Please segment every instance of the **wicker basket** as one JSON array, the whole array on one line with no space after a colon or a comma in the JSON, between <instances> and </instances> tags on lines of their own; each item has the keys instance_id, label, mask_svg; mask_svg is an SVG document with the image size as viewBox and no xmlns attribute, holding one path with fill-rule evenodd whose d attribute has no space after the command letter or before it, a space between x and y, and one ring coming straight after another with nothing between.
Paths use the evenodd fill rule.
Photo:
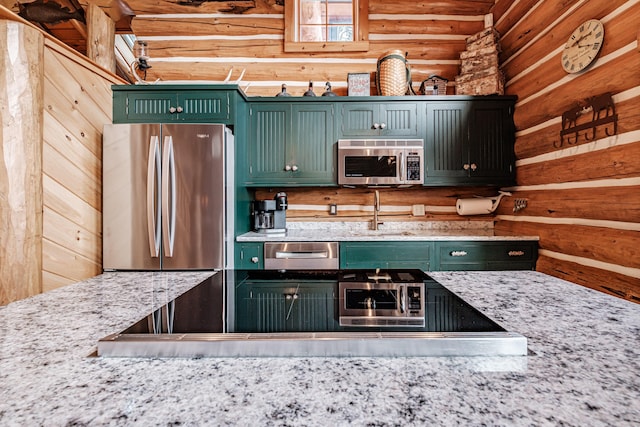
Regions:
<instances>
[{"instance_id":1,"label":"wicker basket","mask_svg":"<svg viewBox=\"0 0 640 427\"><path fill-rule=\"evenodd\" d=\"M379 57L377 64L376 84L378 89L378 94L384 96L401 96L406 94L411 91L411 83L410 70L405 54L400 50L392 50Z\"/></svg>"}]
</instances>

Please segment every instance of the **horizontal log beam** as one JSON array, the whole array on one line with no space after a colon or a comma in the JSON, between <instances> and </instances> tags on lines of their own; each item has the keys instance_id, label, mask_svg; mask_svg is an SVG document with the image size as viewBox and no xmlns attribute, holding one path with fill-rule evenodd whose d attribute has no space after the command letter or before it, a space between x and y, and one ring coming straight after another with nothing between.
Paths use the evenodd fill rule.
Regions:
<instances>
[{"instance_id":1,"label":"horizontal log beam","mask_svg":"<svg viewBox=\"0 0 640 427\"><path fill-rule=\"evenodd\" d=\"M554 142L559 142L562 125L560 116L557 116L557 122L533 132L527 132L526 134L517 136L515 147L516 159L525 159L559 150L554 146ZM636 96L619 103L615 103L615 93L614 100L617 116L618 114L618 134L622 134L640 129L640 96Z\"/></svg>"},{"instance_id":2,"label":"horizontal log beam","mask_svg":"<svg viewBox=\"0 0 640 427\"><path fill-rule=\"evenodd\" d=\"M640 85L640 75L637 71L640 67L640 56L634 51L630 51L612 60L604 66L594 68L576 78L571 79L559 87L551 91L547 91L534 99L520 98L516 106L514 117L517 130L527 129L533 126L559 116L564 112L575 106L576 102L592 96L608 92L617 93ZM590 88L598 88L597 93L593 93ZM507 92L511 93L511 88L507 88Z\"/></svg>"},{"instance_id":3,"label":"horizontal log beam","mask_svg":"<svg viewBox=\"0 0 640 427\"><path fill-rule=\"evenodd\" d=\"M640 193L640 186L620 186L618 187L581 188L559 190L519 191L513 197L524 198L528 200L527 208L517 214L546 218L576 218L597 220L629 222L640 218L640 197L633 197ZM512 206L502 202L497 211L498 215L513 215Z\"/></svg>"},{"instance_id":4,"label":"horizontal log beam","mask_svg":"<svg viewBox=\"0 0 640 427\"><path fill-rule=\"evenodd\" d=\"M617 146L580 155L517 167L517 179L518 185L532 185L613 178L620 178L640 176L640 141L635 143Z\"/></svg>"},{"instance_id":5,"label":"horizontal log beam","mask_svg":"<svg viewBox=\"0 0 640 427\"><path fill-rule=\"evenodd\" d=\"M556 277L587 287L638 303L640 303L640 282L635 278L570 262L543 256L539 256L536 266L537 271Z\"/></svg>"},{"instance_id":6,"label":"horizontal log beam","mask_svg":"<svg viewBox=\"0 0 640 427\"><path fill-rule=\"evenodd\" d=\"M542 224L530 222L502 221L497 221L494 228L497 235L515 236L520 235L538 235L540 239L540 248L574 256L581 257L632 268L640 268L640 232L629 230L616 230L608 228L577 225L549 224Z\"/></svg>"}]
</instances>

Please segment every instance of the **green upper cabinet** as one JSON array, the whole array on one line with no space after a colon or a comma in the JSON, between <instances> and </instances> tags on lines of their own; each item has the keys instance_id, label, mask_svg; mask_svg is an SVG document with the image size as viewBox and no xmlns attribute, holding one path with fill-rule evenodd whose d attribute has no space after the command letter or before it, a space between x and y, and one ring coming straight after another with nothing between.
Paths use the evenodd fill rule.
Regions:
<instances>
[{"instance_id":1,"label":"green upper cabinet","mask_svg":"<svg viewBox=\"0 0 640 427\"><path fill-rule=\"evenodd\" d=\"M385 137L419 137L418 112L419 102L399 102L375 101L363 103L353 103L349 102L341 104L340 138Z\"/></svg>"},{"instance_id":2,"label":"green upper cabinet","mask_svg":"<svg viewBox=\"0 0 640 427\"><path fill-rule=\"evenodd\" d=\"M489 100L430 102L426 104L426 162L425 185L511 185L515 183L515 170L513 110L514 98Z\"/></svg>"},{"instance_id":3,"label":"green upper cabinet","mask_svg":"<svg viewBox=\"0 0 640 427\"><path fill-rule=\"evenodd\" d=\"M426 148L425 159L426 166L425 175L425 184L467 182L469 177L469 122L471 103L464 101L457 101L453 102L446 102L430 103L426 106L427 124L425 143Z\"/></svg>"},{"instance_id":4,"label":"green upper cabinet","mask_svg":"<svg viewBox=\"0 0 640 427\"><path fill-rule=\"evenodd\" d=\"M299 102L257 102L251 104L249 114L248 161L245 174L245 184L251 186L273 186L336 185L336 178L334 166L334 147L335 143L333 103Z\"/></svg>"},{"instance_id":5,"label":"green upper cabinet","mask_svg":"<svg viewBox=\"0 0 640 427\"><path fill-rule=\"evenodd\" d=\"M233 93L227 90L191 89L184 90L168 89L154 89L145 90L114 90L113 94L114 98L114 123L161 123L174 122L197 123L232 123L234 110L232 100L235 99Z\"/></svg>"},{"instance_id":6,"label":"green upper cabinet","mask_svg":"<svg viewBox=\"0 0 640 427\"><path fill-rule=\"evenodd\" d=\"M515 155L514 151L515 137L515 128L513 122L513 103L502 101L493 102L478 102L473 104L471 108L470 137L469 158L470 170L470 177L474 180L500 185L515 185Z\"/></svg>"}]
</instances>

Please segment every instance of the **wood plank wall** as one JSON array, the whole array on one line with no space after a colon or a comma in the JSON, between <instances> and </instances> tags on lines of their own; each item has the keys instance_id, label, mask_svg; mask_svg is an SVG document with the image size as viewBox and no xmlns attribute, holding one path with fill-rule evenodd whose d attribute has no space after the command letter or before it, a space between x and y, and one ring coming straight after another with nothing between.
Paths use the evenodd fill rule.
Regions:
<instances>
[{"instance_id":1,"label":"wood plank wall","mask_svg":"<svg viewBox=\"0 0 640 427\"><path fill-rule=\"evenodd\" d=\"M55 288L94 276L102 272L101 169L102 128L105 123L110 123L112 118L112 101L111 84L120 82L97 69L94 64L81 58L51 42L45 44L44 71L44 103L43 120L44 126L43 161L43 291Z\"/></svg>"},{"instance_id":2,"label":"wood plank wall","mask_svg":"<svg viewBox=\"0 0 640 427\"><path fill-rule=\"evenodd\" d=\"M148 81L153 81L161 75L164 81L179 80L221 82L233 68L231 81L235 81L245 69L241 85L250 96L271 96L279 92L282 83L286 83L292 96L305 93L309 80L313 81L317 95L322 94L325 81L331 81L335 93L342 95L347 94L347 73L370 73L372 85L371 92L375 94L374 75L377 59L389 50L400 49L408 53L415 90L432 73L450 80L449 93L454 93L453 81L459 70L459 55L465 48L465 38L483 29L485 16L493 4L493 0L430 2L369 0L369 50L365 52L323 53L285 53L283 47L284 19L282 2L270 0L255 0L255 7L237 13L223 12L230 5L216 2L203 3L196 8L184 6L184 14L167 14L164 3L145 0L136 4L137 16L133 19L132 27L138 38L148 42L152 68L148 71Z\"/></svg>"},{"instance_id":3,"label":"wood plank wall","mask_svg":"<svg viewBox=\"0 0 640 427\"><path fill-rule=\"evenodd\" d=\"M537 270L640 303L640 52L638 45L638 24L640 20L640 0L577 0L558 2L527 0L517 2L498 0L494 9L496 27L501 33L502 54L501 61L507 79L506 93L519 95L515 113L517 132L516 149L518 186L512 189L515 197L527 199L528 206L515 214L506 204L499 207L496 228L502 234L539 234L541 248ZM608 92L612 93L618 118L617 135L609 137L600 128L595 140L580 139L579 144L559 146L563 113L588 98ZM583 73L567 75L560 65L561 50L568 37L581 22L593 18L601 20L605 29L604 44L596 62Z\"/></svg>"}]
</instances>

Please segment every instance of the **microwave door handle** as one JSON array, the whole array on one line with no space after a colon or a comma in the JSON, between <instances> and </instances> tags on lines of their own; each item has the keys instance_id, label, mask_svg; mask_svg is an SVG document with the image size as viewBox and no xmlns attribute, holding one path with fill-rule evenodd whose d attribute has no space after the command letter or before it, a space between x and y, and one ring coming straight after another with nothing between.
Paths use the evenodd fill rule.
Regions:
<instances>
[{"instance_id":1,"label":"microwave door handle","mask_svg":"<svg viewBox=\"0 0 640 427\"><path fill-rule=\"evenodd\" d=\"M404 182L405 178L405 170L404 153L402 152L399 153L400 161L400 182Z\"/></svg>"},{"instance_id":2,"label":"microwave door handle","mask_svg":"<svg viewBox=\"0 0 640 427\"><path fill-rule=\"evenodd\" d=\"M400 311L401 313L405 313L406 309L405 303L404 286L401 286L400 289Z\"/></svg>"}]
</instances>

